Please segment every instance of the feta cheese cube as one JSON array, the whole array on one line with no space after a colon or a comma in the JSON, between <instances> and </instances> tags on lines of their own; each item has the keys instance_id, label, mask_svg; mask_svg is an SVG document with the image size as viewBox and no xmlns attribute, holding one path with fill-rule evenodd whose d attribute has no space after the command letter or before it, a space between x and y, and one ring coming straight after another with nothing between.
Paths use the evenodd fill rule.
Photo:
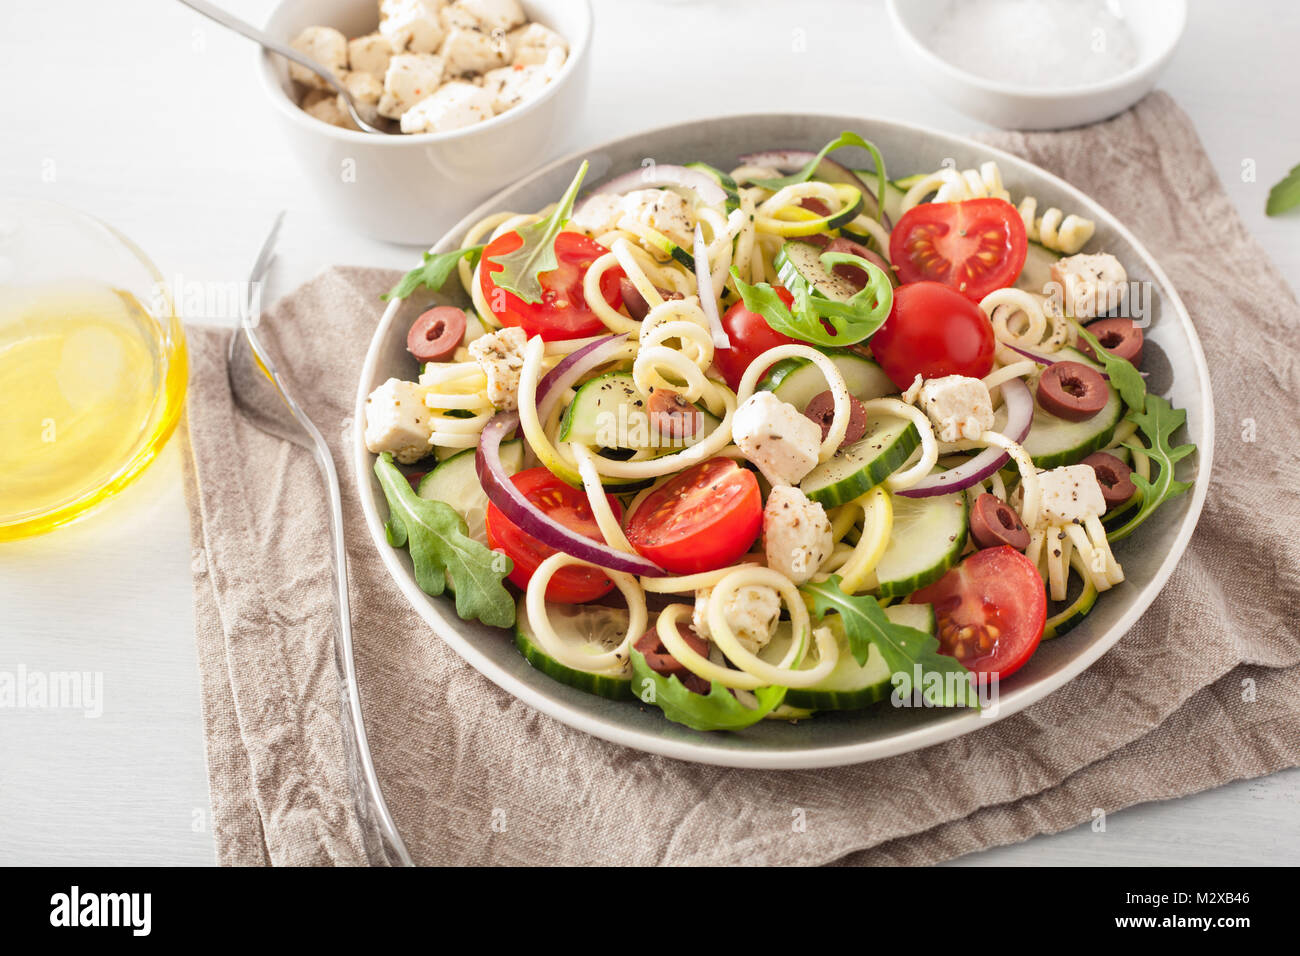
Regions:
<instances>
[{"instance_id":1,"label":"feta cheese cube","mask_svg":"<svg viewBox=\"0 0 1300 956\"><path fill-rule=\"evenodd\" d=\"M455 0L452 6L460 12L475 20L477 26L486 32L501 31L508 31L526 22L526 16L518 0Z\"/></svg>"},{"instance_id":2,"label":"feta cheese cube","mask_svg":"<svg viewBox=\"0 0 1300 956\"><path fill-rule=\"evenodd\" d=\"M480 87L467 83L453 81L445 84L402 115L400 122L402 133L440 132L467 127L494 116L492 95Z\"/></svg>"},{"instance_id":3,"label":"feta cheese cube","mask_svg":"<svg viewBox=\"0 0 1300 956\"><path fill-rule=\"evenodd\" d=\"M511 31L508 35L514 55L512 65L519 66L537 65L545 62L551 50L561 51L560 63L568 49L564 39L557 33L539 23L530 23Z\"/></svg>"},{"instance_id":4,"label":"feta cheese cube","mask_svg":"<svg viewBox=\"0 0 1300 956\"><path fill-rule=\"evenodd\" d=\"M1040 506L1041 524L1056 525L1085 522L1088 518L1102 515L1106 509L1103 493L1092 466L1081 464L1053 468L1038 475L1041 491Z\"/></svg>"},{"instance_id":5,"label":"feta cheese cube","mask_svg":"<svg viewBox=\"0 0 1300 956\"><path fill-rule=\"evenodd\" d=\"M822 505L812 501L798 488L781 486L773 488L764 507L763 520L763 538L768 567L783 574L797 585L808 581L830 554L833 547L831 524Z\"/></svg>"},{"instance_id":6,"label":"feta cheese cube","mask_svg":"<svg viewBox=\"0 0 1300 956\"><path fill-rule=\"evenodd\" d=\"M391 452L396 461L404 463L415 462L429 454L431 431L430 414L423 401L423 389L413 382L392 378L374 390L368 398L366 404L365 440L367 449L373 453Z\"/></svg>"},{"instance_id":7,"label":"feta cheese cube","mask_svg":"<svg viewBox=\"0 0 1300 956\"><path fill-rule=\"evenodd\" d=\"M448 75L457 76L473 73L484 73L507 65L512 57L509 42L504 33L485 33L475 29L453 27L448 33L439 51L445 62Z\"/></svg>"},{"instance_id":8,"label":"feta cheese cube","mask_svg":"<svg viewBox=\"0 0 1300 956\"><path fill-rule=\"evenodd\" d=\"M723 610L724 617L740 645L752 653L756 653L771 640L778 622L781 608L780 596L776 590L764 585L750 585L739 588L725 604ZM711 587L697 591L691 624L699 637L708 639L712 636L707 621L707 609L712 593Z\"/></svg>"},{"instance_id":9,"label":"feta cheese cube","mask_svg":"<svg viewBox=\"0 0 1300 956\"><path fill-rule=\"evenodd\" d=\"M445 33L439 14L442 5L440 0L380 0L380 15L379 32L387 39L394 53L435 53L443 41Z\"/></svg>"},{"instance_id":10,"label":"feta cheese cube","mask_svg":"<svg viewBox=\"0 0 1300 956\"><path fill-rule=\"evenodd\" d=\"M624 215L623 197L615 194L597 193L585 199L577 208L568 225L570 229L581 232L593 238L615 229L618 221Z\"/></svg>"},{"instance_id":11,"label":"feta cheese cube","mask_svg":"<svg viewBox=\"0 0 1300 956\"><path fill-rule=\"evenodd\" d=\"M558 72L563 63L563 51L554 51L554 57L538 65L524 65L516 64L490 71L483 77L483 87L491 93L495 112L500 113L540 93Z\"/></svg>"},{"instance_id":12,"label":"feta cheese cube","mask_svg":"<svg viewBox=\"0 0 1300 956\"><path fill-rule=\"evenodd\" d=\"M398 119L418 103L435 92L441 84L443 69L443 60L435 55L424 53L402 53L392 57L384 78L383 93L378 106L378 112L383 116L393 119Z\"/></svg>"},{"instance_id":13,"label":"feta cheese cube","mask_svg":"<svg viewBox=\"0 0 1300 956\"><path fill-rule=\"evenodd\" d=\"M317 119L341 128L354 130L358 129L348 113L341 106L336 95L317 90L311 90L302 102L302 109L307 113Z\"/></svg>"},{"instance_id":14,"label":"feta cheese cube","mask_svg":"<svg viewBox=\"0 0 1300 956\"><path fill-rule=\"evenodd\" d=\"M1116 310L1123 304L1127 290L1127 277L1123 265L1110 253L1080 254L1060 259L1051 267L1052 280L1059 284L1062 303L1067 314L1079 319L1087 319Z\"/></svg>"},{"instance_id":15,"label":"feta cheese cube","mask_svg":"<svg viewBox=\"0 0 1300 956\"><path fill-rule=\"evenodd\" d=\"M633 190L623 196L624 213L637 221L663 234L679 246L690 249L692 245L696 219L689 203L678 194L666 189Z\"/></svg>"},{"instance_id":16,"label":"feta cheese cube","mask_svg":"<svg viewBox=\"0 0 1300 956\"><path fill-rule=\"evenodd\" d=\"M734 414L732 430L734 442L748 460L755 464L773 486L796 484L816 466L821 443L821 428L793 406L778 399L769 391L761 391L750 397Z\"/></svg>"},{"instance_id":17,"label":"feta cheese cube","mask_svg":"<svg viewBox=\"0 0 1300 956\"><path fill-rule=\"evenodd\" d=\"M361 71L347 71L341 79L345 88L349 92L362 119L373 125L379 118L378 106L383 93L383 82L372 73ZM346 115L346 107L341 94L338 98L338 108Z\"/></svg>"},{"instance_id":18,"label":"feta cheese cube","mask_svg":"<svg viewBox=\"0 0 1300 956\"><path fill-rule=\"evenodd\" d=\"M294 49L341 77L348 66L348 48L347 41L343 34L332 28L320 26L310 26L301 31L291 44ZM330 90L329 84L310 70L290 61L289 72L291 79L313 89Z\"/></svg>"},{"instance_id":19,"label":"feta cheese cube","mask_svg":"<svg viewBox=\"0 0 1300 956\"><path fill-rule=\"evenodd\" d=\"M459 28L472 30L481 29L481 24L477 16L463 7L460 3L452 2L444 6L440 12L440 20L445 32L449 32L455 28Z\"/></svg>"},{"instance_id":20,"label":"feta cheese cube","mask_svg":"<svg viewBox=\"0 0 1300 956\"><path fill-rule=\"evenodd\" d=\"M499 409L511 410L518 407L518 390L524 350L527 342L527 334L522 328L508 327L482 336L469 344L468 349L470 355L480 366L487 377L487 395L490 402Z\"/></svg>"},{"instance_id":21,"label":"feta cheese cube","mask_svg":"<svg viewBox=\"0 0 1300 956\"><path fill-rule=\"evenodd\" d=\"M979 379L957 375L923 381L917 396L918 407L925 411L935 425L937 436L941 441L954 442L963 438L972 440L977 439L982 432L993 428L994 418L990 393Z\"/></svg>"},{"instance_id":22,"label":"feta cheese cube","mask_svg":"<svg viewBox=\"0 0 1300 956\"><path fill-rule=\"evenodd\" d=\"M508 66L490 71L483 76L483 87L492 97L493 109L495 113L500 113L521 102L531 89L535 77L538 71L537 67Z\"/></svg>"},{"instance_id":23,"label":"feta cheese cube","mask_svg":"<svg viewBox=\"0 0 1300 956\"><path fill-rule=\"evenodd\" d=\"M353 71L371 73L382 83L394 51L388 39L380 33L376 32L348 41L348 58L350 67Z\"/></svg>"}]
</instances>

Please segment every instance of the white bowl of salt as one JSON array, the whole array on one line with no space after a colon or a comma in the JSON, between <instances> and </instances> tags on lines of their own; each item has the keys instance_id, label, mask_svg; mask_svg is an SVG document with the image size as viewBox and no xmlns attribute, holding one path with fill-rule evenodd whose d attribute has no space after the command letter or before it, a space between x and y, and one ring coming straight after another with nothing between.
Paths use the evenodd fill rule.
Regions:
<instances>
[{"instance_id":1,"label":"white bowl of salt","mask_svg":"<svg viewBox=\"0 0 1300 956\"><path fill-rule=\"evenodd\" d=\"M1175 48L1186 24L1186 0L888 0L888 9L902 49L923 82L959 110L992 125L1012 129L1057 129L1092 123L1123 111L1150 91Z\"/></svg>"}]
</instances>

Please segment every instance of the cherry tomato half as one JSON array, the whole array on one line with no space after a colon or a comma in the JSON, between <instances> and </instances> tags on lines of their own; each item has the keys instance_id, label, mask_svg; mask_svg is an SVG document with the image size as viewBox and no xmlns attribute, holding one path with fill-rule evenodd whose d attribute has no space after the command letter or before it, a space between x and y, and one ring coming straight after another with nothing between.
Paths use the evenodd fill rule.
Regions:
<instances>
[{"instance_id":1,"label":"cherry tomato half","mask_svg":"<svg viewBox=\"0 0 1300 956\"><path fill-rule=\"evenodd\" d=\"M688 574L717 569L733 564L750 549L758 535L762 521L762 500L757 480L751 472L729 458L714 458L688 469L670 480L649 495L629 517L626 530L629 540L639 553L673 573Z\"/></svg>"},{"instance_id":2,"label":"cherry tomato half","mask_svg":"<svg viewBox=\"0 0 1300 956\"><path fill-rule=\"evenodd\" d=\"M890 379L901 389L908 388L918 373L925 379L956 374L982 378L992 370L995 342L992 324L977 305L946 286L936 282L918 282L896 288L890 316L869 341L871 352Z\"/></svg>"},{"instance_id":3,"label":"cherry tomato half","mask_svg":"<svg viewBox=\"0 0 1300 956\"><path fill-rule=\"evenodd\" d=\"M604 541L584 492L565 483L544 467L534 467L514 475L511 480L522 494L549 517L573 531L598 541ZM523 590L540 564L557 551L518 527L490 502L486 517L486 531L491 548L505 552L515 563L509 579ZM547 587L546 600L564 603L582 603L601 597L614 587L613 581L598 569L584 566L565 566L555 573ZM621 517L621 505L611 496L607 496L616 518Z\"/></svg>"},{"instance_id":4,"label":"cherry tomato half","mask_svg":"<svg viewBox=\"0 0 1300 956\"><path fill-rule=\"evenodd\" d=\"M732 305L722 317L722 324L730 342L730 348L715 350L714 361L729 387L735 390L748 367L759 354L780 345L795 343L799 341L774 330L762 316L745 308L742 300ZM793 296L784 288L776 287L777 294L787 307L792 306Z\"/></svg>"},{"instance_id":5,"label":"cherry tomato half","mask_svg":"<svg viewBox=\"0 0 1300 956\"><path fill-rule=\"evenodd\" d=\"M911 594L910 603L929 603L934 605L941 653L954 657L985 682L991 674L1003 679L1019 669L1032 656L1044 632L1047 604L1043 582L1036 568L1025 555L1006 545L974 552L936 582Z\"/></svg>"},{"instance_id":6,"label":"cherry tomato half","mask_svg":"<svg viewBox=\"0 0 1300 956\"><path fill-rule=\"evenodd\" d=\"M587 271L595 260L609 252L604 246L578 233L562 232L556 237L554 249L559 267L538 275L543 291L541 303L528 303L513 293L497 288L492 277L505 267L495 259L519 248L523 241L518 232L508 232L493 240L484 250L479 274L481 291L491 311L503 325L522 327L530 337L539 335L548 342L597 335L607 327L586 304L583 283ZM601 276L601 291L607 303L616 310L622 303L618 281L625 275L620 268L611 268Z\"/></svg>"},{"instance_id":7,"label":"cherry tomato half","mask_svg":"<svg viewBox=\"0 0 1300 956\"><path fill-rule=\"evenodd\" d=\"M1002 199L988 198L954 202L935 202L916 205L903 216L890 234L890 256L902 283L930 280L942 282L976 303L991 291L1013 284L1024 264L1027 250L1027 238L1023 220L1014 206Z\"/></svg>"}]
</instances>

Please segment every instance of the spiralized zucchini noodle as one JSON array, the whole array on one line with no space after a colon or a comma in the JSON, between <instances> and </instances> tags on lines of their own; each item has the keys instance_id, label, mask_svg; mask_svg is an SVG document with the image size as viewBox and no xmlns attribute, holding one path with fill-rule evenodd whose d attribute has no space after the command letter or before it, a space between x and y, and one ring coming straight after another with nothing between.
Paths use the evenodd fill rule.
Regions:
<instances>
[{"instance_id":1,"label":"spiralized zucchini noodle","mask_svg":"<svg viewBox=\"0 0 1300 956\"><path fill-rule=\"evenodd\" d=\"M1014 348L1025 349L1036 353L1051 354L1066 346L1070 341L1071 325L1051 299L1016 288L1002 288L989 293L979 303L980 308L990 319L998 346L997 359L1005 364L1013 364L1023 358Z\"/></svg>"},{"instance_id":2,"label":"spiralized zucchini noodle","mask_svg":"<svg viewBox=\"0 0 1300 956\"><path fill-rule=\"evenodd\" d=\"M995 198L1010 202L1011 195L1004 185L999 167L994 161L987 161L976 169L961 171L947 167L927 175L914 184L903 197L901 207L904 214L933 193L936 203L983 198ZM1078 252L1095 233L1095 222L1075 215L1066 215L1056 207L1047 208L1041 217L1037 216L1038 199L1025 195L1017 208L1025 227L1027 238L1055 251L1070 255Z\"/></svg>"},{"instance_id":3,"label":"spiralized zucchini noodle","mask_svg":"<svg viewBox=\"0 0 1300 956\"><path fill-rule=\"evenodd\" d=\"M913 487L932 472L938 460L939 452L938 443L928 416L912 405L895 398L879 398L862 403L867 414L879 413L908 419L915 425L921 440L919 459L903 471L896 472L886 480L886 487L891 491L900 491Z\"/></svg>"},{"instance_id":4,"label":"spiralized zucchini noodle","mask_svg":"<svg viewBox=\"0 0 1300 956\"><path fill-rule=\"evenodd\" d=\"M643 591L635 577L624 572L601 569L614 583L626 599L629 615L628 629L622 641L614 648L601 653L583 653L575 650L560 638L549 618L546 603L546 590L556 572L565 567L574 566L599 567L563 552L556 552L542 562L529 581L525 599L529 622L538 641L547 654L560 663L575 670L618 676L630 673L630 646L647 630L648 614Z\"/></svg>"},{"instance_id":5,"label":"spiralized zucchini noodle","mask_svg":"<svg viewBox=\"0 0 1300 956\"><path fill-rule=\"evenodd\" d=\"M838 663L838 644L829 628L821 628L815 633L819 661L811 669L797 670L804 658L812 636L811 621L802 597L791 581L779 572L765 568L746 568L731 571L714 585L708 602L707 613L710 637L736 668L750 675L761 682L758 686L810 687L825 679ZM781 661L775 665L769 664L743 646L737 637L725 612L726 603L743 587L770 587L776 591L791 616L792 638L790 647Z\"/></svg>"},{"instance_id":6,"label":"spiralized zucchini noodle","mask_svg":"<svg viewBox=\"0 0 1300 956\"><path fill-rule=\"evenodd\" d=\"M844 509L856 509L862 516L863 528L857 543L838 567L841 578L841 590L848 594L854 594L875 586L874 570L887 549L893 524L893 510L890 496L882 486L877 486L860 498L846 505Z\"/></svg>"}]
</instances>

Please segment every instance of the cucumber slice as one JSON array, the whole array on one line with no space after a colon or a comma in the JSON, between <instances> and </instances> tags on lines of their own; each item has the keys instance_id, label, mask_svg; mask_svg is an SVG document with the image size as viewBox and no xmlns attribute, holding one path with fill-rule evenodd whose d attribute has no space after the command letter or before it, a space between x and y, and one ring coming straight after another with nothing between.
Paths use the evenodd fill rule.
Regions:
<instances>
[{"instance_id":1,"label":"cucumber slice","mask_svg":"<svg viewBox=\"0 0 1300 956\"><path fill-rule=\"evenodd\" d=\"M1082 422L1071 422L1048 413L1036 403L1030 431L1022 445L1037 467L1046 469L1075 463L1109 443L1124 413L1124 406L1117 391L1107 383L1109 395L1107 403L1100 413ZM1066 348L1057 353L1062 360L1078 362L1095 368L1099 366L1074 349ZM1005 411L999 408L1000 421L995 415L995 430L1000 430L1005 424Z\"/></svg>"},{"instance_id":2,"label":"cucumber slice","mask_svg":"<svg viewBox=\"0 0 1300 956\"><path fill-rule=\"evenodd\" d=\"M1051 270L1054 264L1061 258L1061 254L1048 249L1037 242L1030 241L1027 245L1027 253L1025 263L1015 283L1015 287L1037 294L1042 294L1045 286L1052 281Z\"/></svg>"},{"instance_id":3,"label":"cucumber slice","mask_svg":"<svg viewBox=\"0 0 1300 956\"><path fill-rule=\"evenodd\" d=\"M910 185L922 178L923 174L896 181L886 181L885 188L885 194L880 204L884 213L893 223L897 223L902 214L901 209L902 201ZM857 170L856 174L874 191L876 187L877 177L875 171Z\"/></svg>"},{"instance_id":4,"label":"cucumber slice","mask_svg":"<svg viewBox=\"0 0 1300 956\"><path fill-rule=\"evenodd\" d=\"M893 181L893 185L905 192L917 183L928 176L928 173L918 173L906 177L902 177Z\"/></svg>"},{"instance_id":5,"label":"cucumber slice","mask_svg":"<svg viewBox=\"0 0 1300 956\"><path fill-rule=\"evenodd\" d=\"M809 243L798 241L789 241L784 244L775 257L774 263L780 284L793 293L804 287L809 287L813 295L836 302L846 302L858 291L848 279L826 269L820 260L821 249Z\"/></svg>"},{"instance_id":6,"label":"cucumber slice","mask_svg":"<svg viewBox=\"0 0 1300 956\"><path fill-rule=\"evenodd\" d=\"M465 519L471 537L486 544L484 527L488 501L477 475L475 460L476 449L471 448L458 451L443 461L421 479L416 492L423 499L441 501L449 505ZM521 440L515 439L501 444L501 460L508 474L513 475L523 467L523 445Z\"/></svg>"},{"instance_id":7,"label":"cucumber slice","mask_svg":"<svg viewBox=\"0 0 1300 956\"><path fill-rule=\"evenodd\" d=\"M664 441L661 448L653 443L656 436L649 433L649 416L645 417L646 401L635 384L631 373L609 372L592 379L580 386L573 400L565 410L559 425L559 439L611 449L637 450L648 447L670 454L681 450L681 446ZM701 427L697 437L704 438L721 424L721 420L703 408L694 406L701 417ZM643 432L644 442L631 441L640 437Z\"/></svg>"},{"instance_id":8,"label":"cucumber slice","mask_svg":"<svg viewBox=\"0 0 1300 956\"><path fill-rule=\"evenodd\" d=\"M697 161L685 164L685 168L692 169L704 173L714 179L723 189L727 196L725 204L726 211L730 213L739 207L739 199L738 184L729 174L704 162Z\"/></svg>"},{"instance_id":9,"label":"cucumber slice","mask_svg":"<svg viewBox=\"0 0 1300 956\"><path fill-rule=\"evenodd\" d=\"M785 700L790 706L814 710L843 710L860 709L888 698L892 689L891 674L876 646L870 647L866 663L859 666L851 651L837 614L826 618L839 644L840 655L836 666L826 678L813 687L788 690ZM927 604L905 605L887 607L884 612L890 621L935 634L935 618L933 607ZM779 662L788 648L790 638L789 625L785 624L758 656L771 663ZM815 644L809 652L805 668L816 666L817 654Z\"/></svg>"},{"instance_id":10,"label":"cucumber slice","mask_svg":"<svg viewBox=\"0 0 1300 956\"><path fill-rule=\"evenodd\" d=\"M598 436L607 440L612 436L601 434L610 430L610 421L614 424L614 432L628 431L636 416L644 414L647 401L637 388L631 375L623 372L610 372L594 378L580 386L573 400L564 412L559 427L559 440L608 447L633 447L628 444L597 440Z\"/></svg>"},{"instance_id":11,"label":"cucumber slice","mask_svg":"<svg viewBox=\"0 0 1300 956\"><path fill-rule=\"evenodd\" d=\"M937 580L959 559L966 542L968 528L967 499L964 491L924 498L911 498L898 495L892 497L893 513L893 527L888 545L876 568L878 594L882 597L894 597L908 594Z\"/></svg>"},{"instance_id":12,"label":"cucumber slice","mask_svg":"<svg viewBox=\"0 0 1300 956\"><path fill-rule=\"evenodd\" d=\"M629 619L627 609L594 605L571 605L551 604L548 608L550 621L560 639L579 652L604 653L621 643L626 633ZM591 672L574 669L548 656L537 641L528 619L525 600L521 597L518 603L515 630L515 644L532 666L561 682L596 695L612 699L631 698L631 669L626 667L626 673Z\"/></svg>"},{"instance_id":13,"label":"cucumber slice","mask_svg":"<svg viewBox=\"0 0 1300 956\"><path fill-rule=\"evenodd\" d=\"M884 613L891 622L913 628L928 633L934 636L937 632L936 615L932 604L895 604L884 609Z\"/></svg>"},{"instance_id":14,"label":"cucumber slice","mask_svg":"<svg viewBox=\"0 0 1300 956\"><path fill-rule=\"evenodd\" d=\"M812 398L829 388L822 371L809 359L790 358L781 361L772 366L758 383L757 390L770 390L781 400L803 412ZM897 392L897 388L876 363L856 353L848 351L827 351L833 363L843 376L851 394L863 402Z\"/></svg>"},{"instance_id":15,"label":"cucumber slice","mask_svg":"<svg viewBox=\"0 0 1300 956\"><path fill-rule=\"evenodd\" d=\"M857 442L839 450L831 459L819 465L803 479L799 487L809 498L828 507L842 505L864 494L905 463L920 443L920 435L915 425L910 421L890 416L867 416L865 436Z\"/></svg>"}]
</instances>

